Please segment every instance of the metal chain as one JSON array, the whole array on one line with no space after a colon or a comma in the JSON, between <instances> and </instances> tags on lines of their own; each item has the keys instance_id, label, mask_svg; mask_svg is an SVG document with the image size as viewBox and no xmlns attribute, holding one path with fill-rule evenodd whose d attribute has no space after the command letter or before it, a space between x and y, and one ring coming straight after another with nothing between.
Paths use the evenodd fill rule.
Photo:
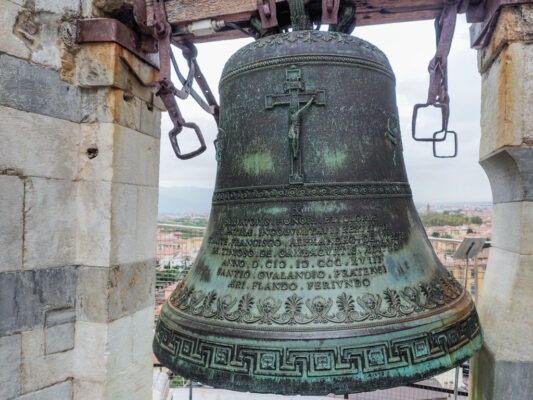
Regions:
<instances>
[{"instance_id":1,"label":"metal chain","mask_svg":"<svg viewBox=\"0 0 533 400\"><path fill-rule=\"evenodd\" d=\"M437 48L435 55L429 64L428 69L430 75L430 79L427 102L414 105L412 124L412 136L415 141L432 142L433 146L433 155L438 158L454 158L457 154L457 133L448 129L449 115L449 101L447 75L447 60L450 50L456 24L458 0L444 0L443 9L440 18L435 20L435 24ZM441 129L433 133L432 137L426 138L416 137L416 123L419 109L431 106L441 109L442 119ZM449 135L453 136L454 144L454 151L452 155L446 156L437 155L436 143L446 141Z\"/></svg>"},{"instance_id":2,"label":"metal chain","mask_svg":"<svg viewBox=\"0 0 533 400\"><path fill-rule=\"evenodd\" d=\"M175 57L172 51L172 29L167 19L163 0L151 0L155 22L150 26L146 26L146 10L147 4L146 0L135 0L134 12L138 24L144 32L150 32L158 41L160 64L160 78L158 82L156 95L160 97L168 111L174 127L169 133L170 142L177 157L181 159L190 159L206 151L206 145L200 128L195 123L186 121L179 108L176 98L187 99L189 95L207 112L212 115L218 126L219 106L197 62L197 50L193 43L187 42L180 42L174 43L182 52L183 56L187 62L189 69L186 78L180 71ZM197 149L188 153L182 153L176 137L182 132L183 128L188 128L193 130L197 137L199 144ZM176 88L171 79L171 64L182 85L181 89ZM198 85L203 96L203 98L192 86L195 81Z\"/></svg>"}]
</instances>

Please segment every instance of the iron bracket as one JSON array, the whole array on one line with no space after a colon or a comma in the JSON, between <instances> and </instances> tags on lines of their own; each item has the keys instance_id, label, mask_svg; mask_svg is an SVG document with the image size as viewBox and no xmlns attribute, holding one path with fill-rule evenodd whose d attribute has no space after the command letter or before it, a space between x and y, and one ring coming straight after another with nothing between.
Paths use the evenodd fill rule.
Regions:
<instances>
[{"instance_id":1,"label":"iron bracket","mask_svg":"<svg viewBox=\"0 0 533 400\"><path fill-rule=\"evenodd\" d=\"M94 43L113 42L130 51L138 57L153 67L159 70L159 57L157 53L157 41L152 37L145 35L136 33L118 20L109 18L97 18L95 19L78 20L77 25L77 35L76 42L80 44L87 43Z\"/></svg>"},{"instance_id":2,"label":"iron bracket","mask_svg":"<svg viewBox=\"0 0 533 400\"><path fill-rule=\"evenodd\" d=\"M263 30L273 28L278 26L277 14L276 7L276 0L257 0L257 7L258 11L261 21L261 26Z\"/></svg>"},{"instance_id":3,"label":"iron bracket","mask_svg":"<svg viewBox=\"0 0 533 400\"><path fill-rule=\"evenodd\" d=\"M325 24L337 24L338 20L338 15L340 4L340 0L322 0L322 15L321 22Z\"/></svg>"},{"instance_id":4,"label":"iron bracket","mask_svg":"<svg viewBox=\"0 0 533 400\"><path fill-rule=\"evenodd\" d=\"M471 27L471 48L480 49L486 47L489 42L496 25L501 8L505 6L517 5L531 3L531 0L487 0L474 6L469 7L466 14L467 22L474 23Z\"/></svg>"},{"instance_id":5,"label":"iron bracket","mask_svg":"<svg viewBox=\"0 0 533 400\"><path fill-rule=\"evenodd\" d=\"M206 145L200 128L195 123L185 121L175 97L186 99L191 95L204 110L213 116L218 126L218 104L201 71L196 58L197 54L196 46L189 42L173 40L173 33L172 28L167 18L164 0L135 0L134 7L134 16L139 27L145 34L151 35L158 45L160 68L160 77L156 84L157 90L156 95L160 97L168 111L174 127L169 133L170 141L176 156L181 159L190 159L206 151ZM183 153L178 143L177 137L185 128L192 129L198 141L197 149L188 153ZM189 68L187 76L182 75L172 51L172 44L180 48ZM183 86L180 90L172 83L171 66L173 66L176 73ZM197 83L200 89L200 94L192 88L193 82Z\"/></svg>"}]
</instances>

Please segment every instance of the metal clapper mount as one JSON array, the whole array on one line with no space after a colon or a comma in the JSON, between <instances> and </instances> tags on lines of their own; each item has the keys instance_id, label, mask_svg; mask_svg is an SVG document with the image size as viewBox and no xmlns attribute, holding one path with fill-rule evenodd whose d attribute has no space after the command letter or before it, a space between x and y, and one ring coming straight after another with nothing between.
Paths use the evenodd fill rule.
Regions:
<instances>
[{"instance_id":1,"label":"metal clapper mount","mask_svg":"<svg viewBox=\"0 0 533 400\"><path fill-rule=\"evenodd\" d=\"M158 42L158 46L160 62L160 78L158 82L156 95L160 97L168 111L174 127L169 133L170 142L176 155L179 159L190 159L204 152L206 148L204 137L199 127L194 123L185 121L176 101L176 96L181 99L186 99L190 95L205 111L213 116L218 126L219 106L200 69L196 59L197 53L196 47L190 42L171 43L172 29L168 21L163 0L154 0L150 1L153 14L153 23L147 26L147 0L135 0L134 13L136 21L142 31L153 36ZM188 153L182 153L178 143L177 136L182 132L185 127L193 130L199 142L199 147L195 150ZM186 78L180 71L172 51L171 44L175 44L181 51L188 64L189 70ZM182 89L177 89L171 81L171 63L182 85ZM203 98L192 87L194 80L199 85Z\"/></svg>"},{"instance_id":2,"label":"metal clapper mount","mask_svg":"<svg viewBox=\"0 0 533 400\"><path fill-rule=\"evenodd\" d=\"M443 9L440 17L435 20L435 24L437 47L435 57L430 61L428 69L430 74L430 81L427 102L416 104L413 109L412 126L412 136L415 141L432 142L433 148L433 156L439 158L451 158L456 157L458 148L457 133L448 129L449 114L450 114L448 89L447 80L447 58L450 50L456 23L458 0L444 0ZM416 136L416 126L418 113L421 108L425 108L431 106L441 109L442 124L439 130L435 131L432 136L424 138ZM437 143L445 141L448 137L448 135L452 135L454 142L454 152L450 155L441 155L437 154Z\"/></svg>"}]
</instances>

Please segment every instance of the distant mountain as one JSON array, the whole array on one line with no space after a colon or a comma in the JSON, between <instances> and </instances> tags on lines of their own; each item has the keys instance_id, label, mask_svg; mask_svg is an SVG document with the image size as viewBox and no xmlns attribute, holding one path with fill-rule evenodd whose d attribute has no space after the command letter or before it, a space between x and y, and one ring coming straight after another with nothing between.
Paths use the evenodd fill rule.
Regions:
<instances>
[{"instance_id":1,"label":"distant mountain","mask_svg":"<svg viewBox=\"0 0 533 400\"><path fill-rule=\"evenodd\" d=\"M212 198L213 188L182 187L172 187L168 188L164 187L159 187L159 205L158 214L161 215L170 214L174 215L187 214L209 214Z\"/></svg>"}]
</instances>

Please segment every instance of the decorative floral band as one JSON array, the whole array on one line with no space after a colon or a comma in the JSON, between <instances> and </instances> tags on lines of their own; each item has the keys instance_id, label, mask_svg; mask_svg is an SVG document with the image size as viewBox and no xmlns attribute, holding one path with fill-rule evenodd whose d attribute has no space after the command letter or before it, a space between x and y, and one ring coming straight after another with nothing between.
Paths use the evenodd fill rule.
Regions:
<instances>
[{"instance_id":1,"label":"decorative floral band","mask_svg":"<svg viewBox=\"0 0 533 400\"><path fill-rule=\"evenodd\" d=\"M221 296L215 289L208 292L183 284L177 288L170 298L170 305L186 314L211 319L259 325L298 325L314 323L321 324L332 323L336 324L378 320L385 318L400 318L445 306L462 295L464 289L451 275L438 277L429 282L424 282L398 289L387 288L380 294L367 293L357 296L344 292L335 299L318 296L305 298L296 293L287 297L284 301L273 297L258 298L248 292L239 298L226 294Z\"/></svg>"}]
</instances>

